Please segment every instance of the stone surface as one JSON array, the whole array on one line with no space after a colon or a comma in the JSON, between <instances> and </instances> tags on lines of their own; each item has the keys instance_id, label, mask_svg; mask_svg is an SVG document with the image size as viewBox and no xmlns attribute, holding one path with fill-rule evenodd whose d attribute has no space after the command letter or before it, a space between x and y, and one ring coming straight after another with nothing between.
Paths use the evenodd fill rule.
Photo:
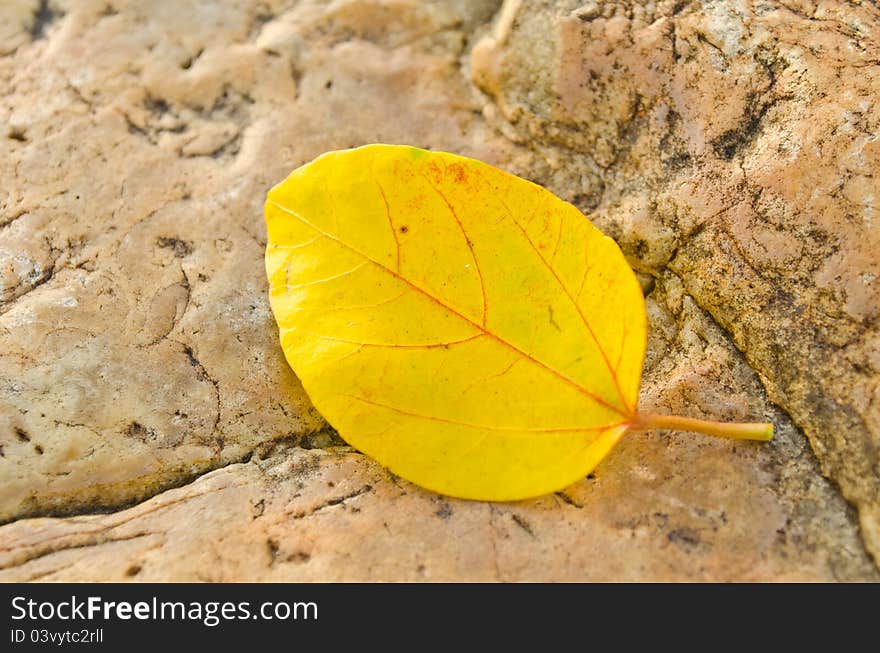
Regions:
<instances>
[{"instance_id":1,"label":"stone surface","mask_svg":"<svg viewBox=\"0 0 880 653\"><path fill-rule=\"evenodd\" d=\"M763 399L759 381L723 332L694 303L675 276L668 273L656 282L647 301L652 327L642 400L646 408L725 419L772 418L779 431L770 445L666 433L630 433L590 477L551 497L500 505L443 498L388 474L376 463L325 435L305 440L282 440L264 447L247 463L233 464L127 510L104 515L19 520L0 529L0 581L237 581L490 581L863 580L880 578L861 544L852 514L831 484L822 478L805 439L787 417Z\"/></svg>"},{"instance_id":2,"label":"stone surface","mask_svg":"<svg viewBox=\"0 0 880 653\"><path fill-rule=\"evenodd\" d=\"M859 508L864 539L875 556L880 555L880 272L876 171L880 168L880 10L875 3L818 1L656 2L523 2L507 0L491 33L475 46L470 63L473 79L487 95L484 114L500 129L547 160L543 170L531 169L533 177L590 213L601 228L616 238L636 268L652 276L668 269L680 278L687 292L725 328L764 380L769 396L805 430L824 470Z\"/></svg>"},{"instance_id":3,"label":"stone surface","mask_svg":"<svg viewBox=\"0 0 880 653\"><path fill-rule=\"evenodd\" d=\"M500 2L377 0L278 2L134 2L9 2L0 7L0 424L0 520L0 580L785 580L878 579L852 510L819 471L831 473L859 509L870 546L877 461L870 399L876 388L873 275L870 186L876 110L858 94L875 89L877 18L870 7L720 3L575 4ZM509 505L453 501L416 489L335 440L283 361L265 294L262 203L266 190L294 167L326 150L378 141L407 143L468 154L539 181L578 205L620 242L645 281L651 332L642 401L644 408L719 419L773 419L779 434L768 446L657 432L629 435L591 477L552 497ZM865 214L840 208L861 200ZM795 423L805 426L819 461Z\"/></svg>"},{"instance_id":4,"label":"stone surface","mask_svg":"<svg viewBox=\"0 0 880 653\"><path fill-rule=\"evenodd\" d=\"M261 442L324 427L282 357L266 297L262 205L267 190L293 168L326 150L381 140L427 144L489 157L508 146L475 118L458 62L466 29L491 17L492 3L390 3L384 12L397 18L374 28L375 3L297 3L183 3L167 0L142 11L140 2L50 2L40 31L0 61L0 181L0 476L0 519L121 506L248 455ZM33 33L34 14L21 27Z\"/></svg>"}]
</instances>

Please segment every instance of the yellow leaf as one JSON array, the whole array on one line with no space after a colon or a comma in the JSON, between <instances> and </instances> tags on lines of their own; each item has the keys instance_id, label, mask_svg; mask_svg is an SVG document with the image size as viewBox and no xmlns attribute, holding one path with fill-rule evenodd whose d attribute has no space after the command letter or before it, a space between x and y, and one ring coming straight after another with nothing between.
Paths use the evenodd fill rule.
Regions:
<instances>
[{"instance_id":1,"label":"yellow leaf","mask_svg":"<svg viewBox=\"0 0 880 653\"><path fill-rule=\"evenodd\" d=\"M646 313L640 286L616 244L596 229L576 208L534 184L473 159L404 146L374 145L326 154L298 169L270 191L265 207L268 232L266 263L272 305L285 355L319 411L347 442L408 480L443 494L474 499L509 500L535 496L558 490L588 474L629 429L654 427L710 429L729 437L768 437L767 425L706 425L703 421L638 414L637 401L646 342Z\"/></svg>"}]
</instances>

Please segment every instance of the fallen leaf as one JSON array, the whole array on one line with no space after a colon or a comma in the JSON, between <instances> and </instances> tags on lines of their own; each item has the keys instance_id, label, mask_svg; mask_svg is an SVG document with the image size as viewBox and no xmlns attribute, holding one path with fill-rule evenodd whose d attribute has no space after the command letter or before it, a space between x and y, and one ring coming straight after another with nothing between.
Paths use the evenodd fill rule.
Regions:
<instances>
[{"instance_id":1,"label":"fallen leaf","mask_svg":"<svg viewBox=\"0 0 880 653\"><path fill-rule=\"evenodd\" d=\"M283 351L318 410L347 442L406 479L442 494L474 499L507 500L536 496L558 490L589 474L628 430L658 427L698 430L728 437L770 439L771 425L721 425L694 419L638 414L637 402L646 341L646 313L641 288L616 243L596 229L579 210L539 186L481 162L452 154L390 144L327 153L299 168L269 192L265 210L268 232L266 259L272 309L278 323Z\"/></svg>"}]
</instances>

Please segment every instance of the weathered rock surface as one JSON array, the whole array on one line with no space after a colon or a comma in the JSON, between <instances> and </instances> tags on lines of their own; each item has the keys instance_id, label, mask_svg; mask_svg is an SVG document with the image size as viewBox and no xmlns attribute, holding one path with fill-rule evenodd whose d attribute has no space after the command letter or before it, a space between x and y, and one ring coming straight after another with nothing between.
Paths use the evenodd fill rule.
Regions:
<instances>
[{"instance_id":1,"label":"weathered rock surface","mask_svg":"<svg viewBox=\"0 0 880 653\"><path fill-rule=\"evenodd\" d=\"M0 119L6 130L0 143L0 384L0 519L123 505L248 455L261 442L324 427L282 357L266 297L262 205L267 190L297 165L328 149L381 140L432 144L485 156L507 145L474 117L458 63L466 29L491 17L491 3L391 4L385 13L395 18L375 27L372 3L262 5L168 0L156 4L91 2L49 3L36 34L37 6L22 28L33 36L0 61Z\"/></svg>"},{"instance_id":2,"label":"weathered rock surface","mask_svg":"<svg viewBox=\"0 0 880 653\"><path fill-rule=\"evenodd\" d=\"M868 135L877 111L869 104L854 118L834 106L859 107L858 89L871 89L870 55L878 20L867 8L752 9L650 3L613 17L601 2L570 6L508 3L490 27L498 2L379 0L241 3L99 1L35 2L0 6L0 332L0 519L13 522L0 528L0 580L469 580L878 579L851 509L820 473L820 463L860 507L865 534L872 538L876 452L870 399L877 390L874 278L848 290L852 275L870 274L872 204L840 213L856 192L870 193L869 177L878 153ZM651 324L643 407L721 419L773 419L779 434L769 446L659 433L630 434L593 477L549 498L503 505L447 500L393 478L371 461L332 440L283 360L265 294L262 203L266 190L297 165L326 150L378 141L410 143L475 156L540 181L588 210L644 274ZM785 62L789 48L801 47L802 69L761 60L765 43ZM820 460L787 415L769 404L754 366L773 400L807 428ZM849 29L860 48L841 45L832 66L821 63ZM798 39L817 38L818 55L778 26L799 25ZM800 15L812 10L854 12L813 21ZM746 115L751 126L744 141L732 131ZM854 84L847 97L834 71ZM821 433L818 409L831 426ZM110 514L54 517L98 510ZM469 75L489 96L470 88Z\"/></svg>"},{"instance_id":3,"label":"weathered rock surface","mask_svg":"<svg viewBox=\"0 0 880 653\"><path fill-rule=\"evenodd\" d=\"M324 436L266 446L250 462L233 464L127 510L104 515L19 520L0 529L0 581L53 580L229 581L242 579L279 581L448 580L857 580L879 578L860 541L850 510L822 475L803 436L780 411L763 399L758 379L722 331L696 305L672 273L661 277L648 299L652 328L642 402L646 407L725 419L772 418L779 430L770 446L677 434L630 434L592 476L552 496L505 505L446 499L391 476L372 461Z\"/></svg>"},{"instance_id":4,"label":"weathered rock surface","mask_svg":"<svg viewBox=\"0 0 880 653\"><path fill-rule=\"evenodd\" d=\"M636 268L652 276L669 269L680 278L687 292L727 330L763 379L770 397L805 430L824 470L859 508L864 537L875 557L880 555L880 272L876 171L880 168L880 8L874 3L822 1L652 2L523 2L507 0L493 33L475 46L471 62L473 78L491 100L483 112L508 135L546 157L546 169L531 171L535 178L593 214L594 220L617 239Z\"/></svg>"}]
</instances>

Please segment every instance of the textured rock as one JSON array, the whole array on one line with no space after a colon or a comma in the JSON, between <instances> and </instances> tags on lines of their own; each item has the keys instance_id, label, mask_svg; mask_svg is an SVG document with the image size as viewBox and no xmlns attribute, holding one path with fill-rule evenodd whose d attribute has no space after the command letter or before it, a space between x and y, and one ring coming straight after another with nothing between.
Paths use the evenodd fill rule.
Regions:
<instances>
[{"instance_id":1,"label":"textured rock","mask_svg":"<svg viewBox=\"0 0 880 653\"><path fill-rule=\"evenodd\" d=\"M880 106L880 12L875 3L794 1L525 3L507 1L492 32L474 48L471 75L490 100L483 111L499 128L546 159L544 170L532 169L533 177L589 211L604 230L617 238L635 267L652 276L669 269L680 278L687 292L732 335L737 345L761 375L770 397L803 427L824 469L859 508L864 536L875 556L880 554L880 298L875 171L880 167Z\"/></svg>"},{"instance_id":2,"label":"textured rock","mask_svg":"<svg viewBox=\"0 0 880 653\"><path fill-rule=\"evenodd\" d=\"M116 506L144 498L205 471L245 457L261 442L324 427L282 357L266 297L262 206L266 190L297 165L328 149L381 140L429 144L489 156L506 145L476 120L457 64L467 27L491 16L492 3L391 3L386 10L399 18L374 29L375 3L301 4L287 10L281 4L169 2L141 11L139 2L50 2L40 30L0 62L0 123L8 126L0 144L0 468L0 519Z\"/></svg>"},{"instance_id":3,"label":"textured rock","mask_svg":"<svg viewBox=\"0 0 880 653\"><path fill-rule=\"evenodd\" d=\"M847 129L832 101L859 108L856 93L821 97L820 90L840 87L820 60L869 90L873 68L853 69L875 41L869 7L806 7L793 14L768 3L737 33L750 5L648 3L615 16L607 4L509 3L490 25L499 2L340 0L333 2L154 2L147 13L138 2L5 2L0 9L0 329L0 520L0 580L300 580L877 579L852 510L820 472L820 463L859 505L870 537L871 464L870 399L876 380L870 328L876 295L846 292L848 280L871 266L871 232L839 210L845 199L870 194L871 150L872 104ZM443 499L405 483L332 438L283 360L265 294L262 206L265 191L294 167L326 150L377 141L400 142L469 154L540 181L585 209L624 246L649 292L650 343L641 403L646 408L720 419L773 419L779 434L768 446L665 433L630 434L592 477L543 500L499 505ZM800 46L804 72L758 58L756 43L774 43L776 55ZM788 24L826 49L818 54L778 36ZM852 415L858 428L820 432L811 405L839 427L842 414ZM763 388L810 433L820 461L789 417L769 403ZM831 51L847 30L864 30L853 46ZM814 11L855 13L812 21L799 14ZM830 136L814 129L818 115L840 128ZM809 338L845 338L813 351ZM843 165L863 166L837 186ZM735 136L745 114L748 137ZM110 514L47 517L103 510Z\"/></svg>"},{"instance_id":4,"label":"textured rock","mask_svg":"<svg viewBox=\"0 0 880 653\"><path fill-rule=\"evenodd\" d=\"M778 434L770 446L669 433L629 434L591 476L557 494L532 501L502 504L446 499L388 475L379 465L324 436L305 443L282 441L258 453L250 462L230 465L127 510L107 515L19 520L0 529L0 581L46 580L232 581L241 579L274 581L455 580L833 580L878 579L847 506L822 476L803 436L782 413L762 400L758 379L720 329L694 303L673 274L663 275L647 300L652 328L642 403L647 407L725 419L768 418L777 423ZM309 450L295 444L325 447Z\"/></svg>"}]
</instances>

